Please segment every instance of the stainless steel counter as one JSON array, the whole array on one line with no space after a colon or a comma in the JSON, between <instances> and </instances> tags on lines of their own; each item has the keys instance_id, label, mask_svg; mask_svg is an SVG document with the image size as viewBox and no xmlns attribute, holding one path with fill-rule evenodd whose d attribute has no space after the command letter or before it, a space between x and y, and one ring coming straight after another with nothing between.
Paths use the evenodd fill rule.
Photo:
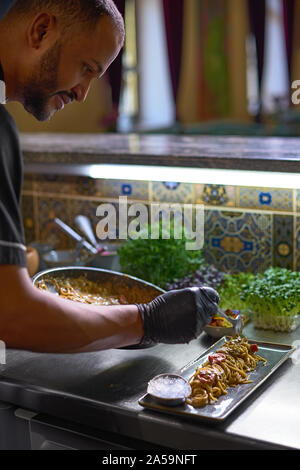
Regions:
<instances>
[{"instance_id":1,"label":"stainless steel counter","mask_svg":"<svg viewBox=\"0 0 300 470\"><path fill-rule=\"evenodd\" d=\"M29 352L12 350L7 352L7 364L0 366L0 400L27 409L93 428L148 442L173 449L183 449L248 448L252 449L267 448L300 448L300 360L290 358L224 422L216 425L176 418L143 409L138 403L138 399L145 393L148 380L159 373L175 371L193 359L215 342L203 333L200 337L189 344L172 346L160 345L150 349L129 351L123 350L113 350L94 353L67 355L38 354ZM254 329L250 323L243 332L251 339L290 344L300 339L300 328L291 334L277 333Z\"/></svg>"}]
</instances>

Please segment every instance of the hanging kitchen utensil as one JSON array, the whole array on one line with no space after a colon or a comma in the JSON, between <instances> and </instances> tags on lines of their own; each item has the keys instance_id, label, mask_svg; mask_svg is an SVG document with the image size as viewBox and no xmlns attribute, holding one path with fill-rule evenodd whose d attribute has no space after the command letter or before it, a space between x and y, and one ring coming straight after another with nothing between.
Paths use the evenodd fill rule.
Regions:
<instances>
[{"instance_id":1,"label":"hanging kitchen utensil","mask_svg":"<svg viewBox=\"0 0 300 470\"><path fill-rule=\"evenodd\" d=\"M98 243L94 234L94 231L90 220L87 216L83 215L79 215L75 217L74 222L79 229L97 250L97 252L102 252L107 251L107 247L104 246Z\"/></svg>"},{"instance_id":2,"label":"hanging kitchen utensil","mask_svg":"<svg viewBox=\"0 0 300 470\"><path fill-rule=\"evenodd\" d=\"M88 251L94 255L98 253L98 250L76 232L70 227L61 220L59 218L55 218L54 221L62 231L72 238L72 239L76 241L80 247L83 247Z\"/></svg>"}]
</instances>

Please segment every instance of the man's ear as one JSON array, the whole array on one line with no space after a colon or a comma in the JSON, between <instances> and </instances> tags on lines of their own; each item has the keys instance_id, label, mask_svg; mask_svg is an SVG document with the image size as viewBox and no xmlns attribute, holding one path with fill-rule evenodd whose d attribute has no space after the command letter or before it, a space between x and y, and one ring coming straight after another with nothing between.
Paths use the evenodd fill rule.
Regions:
<instances>
[{"instance_id":1,"label":"man's ear","mask_svg":"<svg viewBox=\"0 0 300 470\"><path fill-rule=\"evenodd\" d=\"M39 49L45 45L49 46L51 42L52 43L56 41L57 37L57 21L55 16L49 13L42 12L35 16L28 30L27 36L30 47L35 49Z\"/></svg>"}]
</instances>

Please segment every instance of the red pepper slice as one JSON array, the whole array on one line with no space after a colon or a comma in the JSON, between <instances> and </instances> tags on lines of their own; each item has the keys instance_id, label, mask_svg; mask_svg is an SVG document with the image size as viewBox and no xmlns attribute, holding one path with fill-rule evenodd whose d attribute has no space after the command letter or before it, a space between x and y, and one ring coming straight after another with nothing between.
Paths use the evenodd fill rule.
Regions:
<instances>
[{"instance_id":1,"label":"red pepper slice","mask_svg":"<svg viewBox=\"0 0 300 470\"><path fill-rule=\"evenodd\" d=\"M226 358L226 355L222 353L216 353L211 355L210 356L209 354L208 359L211 364L223 362Z\"/></svg>"},{"instance_id":2,"label":"red pepper slice","mask_svg":"<svg viewBox=\"0 0 300 470\"><path fill-rule=\"evenodd\" d=\"M200 370L198 374L198 378L200 382L212 384L215 380L217 376L217 375L215 372L207 370Z\"/></svg>"},{"instance_id":3,"label":"red pepper slice","mask_svg":"<svg viewBox=\"0 0 300 470\"><path fill-rule=\"evenodd\" d=\"M253 344L251 345L250 346L250 351L254 353L258 351L258 347L257 344Z\"/></svg>"}]
</instances>

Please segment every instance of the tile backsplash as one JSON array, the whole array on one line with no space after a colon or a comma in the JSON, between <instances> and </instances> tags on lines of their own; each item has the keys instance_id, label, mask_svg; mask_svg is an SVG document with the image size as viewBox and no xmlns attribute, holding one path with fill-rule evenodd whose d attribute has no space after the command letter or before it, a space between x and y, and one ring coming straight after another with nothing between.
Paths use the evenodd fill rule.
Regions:
<instances>
[{"instance_id":1,"label":"tile backsplash","mask_svg":"<svg viewBox=\"0 0 300 470\"><path fill-rule=\"evenodd\" d=\"M26 175L23 188L22 209L27 244L35 240L50 242L61 248L70 248L74 243L53 224L53 218L57 216L73 227L74 217L80 213L89 216L95 228L98 221L96 210L101 202L117 204L119 196L127 196L128 201L149 203L154 202L162 202L184 204L203 204L205 209L204 255L207 261L222 269L234 272L247 271L258 272L272 265L300 270L300 190L257 188L220 185L186 184L167 182L103 180L72 176Z\"/></svg>"}]
</instances>

